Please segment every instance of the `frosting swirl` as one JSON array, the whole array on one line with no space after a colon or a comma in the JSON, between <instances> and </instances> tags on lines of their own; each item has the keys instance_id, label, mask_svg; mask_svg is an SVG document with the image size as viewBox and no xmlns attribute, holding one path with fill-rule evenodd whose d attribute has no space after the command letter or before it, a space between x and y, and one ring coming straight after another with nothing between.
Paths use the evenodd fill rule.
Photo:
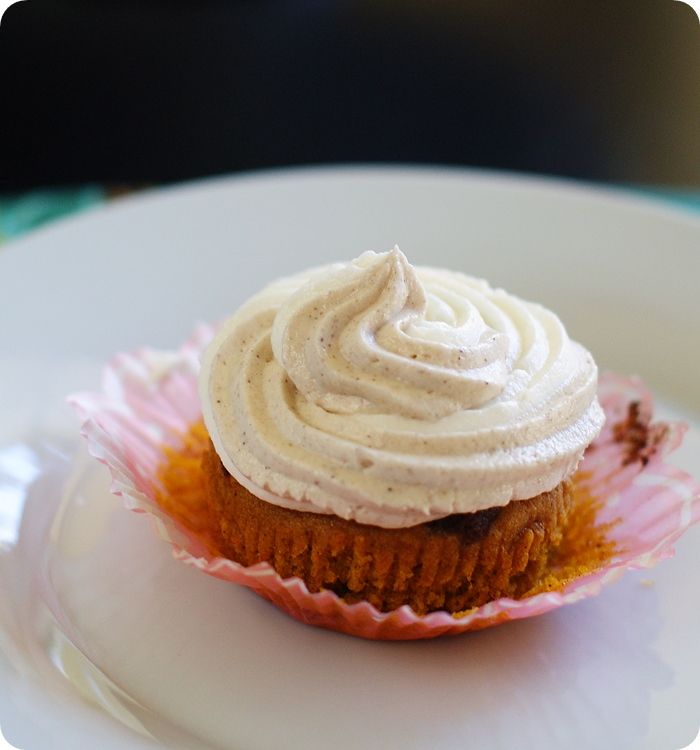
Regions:
<instances>
[{"instance_id":1,"label":"frosting swirl","mask_svg":"<svg viewBox=\"0 0 700 750\"><path fill-rule=\"evenodd\" d=\"M278 312L272 328L273 354L301 395L332 413L372 412L398 414L419 419L436 419L463 409L479 407L504 389L510 372L507 335L492 328L459 298L445 301L452 307L445 311L448 322L428 316L428 295L402 252L397 248L384 255L364 254L357 261L309 285L291 297Z\"/></svg>"},{"instance_id":2,"label":"frosting swirl","mask_svg":"<svg viewBox=\"0 0 700 750\"><path fill-rule=\"evenodd\" d=\"M569 339L558 317L541 306L521 300L465 274L411 266L398 248L383 254L366 253L351 263L328 266L275 282L253 297L221 328L204 357L200 386L205 422L221 460L235 478L260 498L293 509L335 514L343 518L388 527L409 526L455 513L476 511L536 495L552 488L573 472L584 451L602 427L603 415L596 398L597 370L590 353Z\"/></svg>"}]
</instances>

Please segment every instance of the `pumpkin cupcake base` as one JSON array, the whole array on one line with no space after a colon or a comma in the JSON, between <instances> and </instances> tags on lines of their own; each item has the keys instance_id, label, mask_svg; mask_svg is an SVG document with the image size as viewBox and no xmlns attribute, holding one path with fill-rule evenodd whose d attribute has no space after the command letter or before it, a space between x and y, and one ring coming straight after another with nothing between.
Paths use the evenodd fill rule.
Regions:
<instances>
[{"instance_id":1,"label":"pumpkin cupcake base","mask_svg":"<svg viewBox=\"0 0 700 750\"><path fill-rule=\"evenodd\" d=\"M560 546L553 552L543 580L517 598L499 597L467 612L436 611L420 615L406 605L384 613L367 601L348 602L328 589L311 594L303 581L295 577L281 579L266 562L246 567L222 555L209 531L219 526L209 515L201 461L210 440L202 425L196 382L201 354L214 331L204 325L177 351L160 352L148 349L116 355L105 369L102 392L75 394L69 399L79 416L90 454L109 468L113 490L127 508L152 521L158 535L170 545L177 560L207 575L254 591L293 618L307 624L373 640L417 640L458 634L534 617L595 596L629 570L646 569L673 555L675 543L691 525L700 522L700 484L668 461L669 454L682 444L685 425L654 421L652 396L639 379L604 372L599 381L599 397L607 418L602 433L587 450L573 479L576 496Z\"/></svg>"},{"instance_id":2,"label":"pumpkin cupcake base","mask_svg":"<svg viewBox=\"0 0 700 750\"><path fill-rule=\"evenodd\" d=\"M407 604L419 615L440 609L455 614L505 596L519 599L535 586L560 542L575 497L569 480L531 499L511 501L508 505L467 514L458 514L408 528L389 529L361 524L331 515L297 511L273 505L254 496L227 472L211 444L203 457L203 471L211 514L215 527L212 531L221 554L247 567L266 560L282 578L301 577L311 593L330 589L349 603L366 601L385 613Z\"/></svg>"}]
</instances>

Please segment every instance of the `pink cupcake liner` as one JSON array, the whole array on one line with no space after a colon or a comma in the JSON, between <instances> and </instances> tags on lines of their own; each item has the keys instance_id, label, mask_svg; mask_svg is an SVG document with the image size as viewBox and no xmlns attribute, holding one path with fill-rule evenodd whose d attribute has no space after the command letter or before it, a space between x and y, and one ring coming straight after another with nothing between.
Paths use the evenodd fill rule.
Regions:
<instances>
[{"instance_id":1,"label":"pink cupcake liner","mask_svg":"<svg viewBox=\"0 0 700 750\"><path fill-rule=\"evenodd\" d=\"M209 326L200 326L192 337L177 353L144 349L116 356L104 370L102 393L77 394L68 399L79 414L90 454L108 466L112 478L111 491L122 498L127 508L154 517L160 535L172 545L175 558L213 576L251 588L296 619L306 623L370 639L405 640L428 638L480 629L511 620L535 616L598 594L604 585L619 578L626 570L646 568L674 554L673 544L689 526L700 521L700 486L689 475L666 462L666 456L681 444L686 427L680 423L651 423L652 397L639 379L608 373L600 377L599 396L608 421L601 434L586 453L580 467L586 488L595 498L606 498L597 518L602 522L620 519L610 533L620 551L603 567L570 583L561 591L542 593L520 600L500 598L458 617L440 610L420 617L406 605L385 614L366 602L348 604L331 591L310 593L300 578L282 579L267 562L246 567L226 558L211 556L204 544L172 518L157 504L157 470L163 459L163 446L177 447L188 428L201 417L197 386L200 356L214 332ZM615 425L627 420L631 408L638 419L638 429L622 441L615 440Z\"/></svg>"}]
</instances>

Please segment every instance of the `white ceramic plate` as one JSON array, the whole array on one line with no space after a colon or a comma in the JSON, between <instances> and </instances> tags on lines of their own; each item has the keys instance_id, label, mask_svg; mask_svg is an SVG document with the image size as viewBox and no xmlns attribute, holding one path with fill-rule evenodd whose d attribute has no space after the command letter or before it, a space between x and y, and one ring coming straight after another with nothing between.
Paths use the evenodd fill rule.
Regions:
<instances>
[{"instance_id":1,"label":"white ceramic plate","mask_svg":"<svg viewBox=\"0 0 700 750\"><path fill-rule=\"evenodd\" d=\"M218 320L272 277L398 243L412 261L464 270L553 308L604 367L642 375L666 403L665 414L681 414L694 425L676 463L700 475L699 321L700 220L644 199L563 183L473 172L420 169L312 169L209 181L137 196L36 232L0 251L0 726L8 739L25 750L83 748L233 748L244 750L291 748L521 748L683 748L700 726L700 529L691 529L678 545L677 557L644 574L630 574L596 598L545 616L451 639L412 643L367 642L297 624L246 590L204 576L174 561L145 518L124 511L108 492L105 471L87 459L79 446L77 422L62 400L68 392L98 386L100 364L115 351L146 345L168 348L182 342L198 320Z\"/></svg>"}]
</instances>

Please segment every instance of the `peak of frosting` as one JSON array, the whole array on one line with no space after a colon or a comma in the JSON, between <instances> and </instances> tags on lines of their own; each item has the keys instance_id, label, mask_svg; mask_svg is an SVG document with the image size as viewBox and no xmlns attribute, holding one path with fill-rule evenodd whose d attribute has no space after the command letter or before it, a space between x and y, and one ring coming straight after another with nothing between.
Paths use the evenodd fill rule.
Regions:
<instances>
[{"instance_id":1,"label":"peak of frosting","mask_svg":"<svg viewBox=\"0 0 700 750\"><path fill-rule=\"evenodd\" d=\"M397 247L383 254L366 253L353 262L329 271L323 278L310 281L290 296L280 307L273 324L271 338L275 358L299 392L310 401L333 413L387 413L422 419L437 419L463 409L478 407L503 391L511 370L506 335L487 325L476 307L465 298L455 296L429 307L427 291L405 256Z\"/></svg>"},{"instance_id":2,"label":"peak of frosting","mask_svg":"<svg viewBox=\"0 0 700 750\"><path fill-rule=\"evenodd\" d=\"M361 522L390 527L408 526L454 513L477 511L550 490L573 472L585 448L600 430L603 418L596 398L597 370L590 354L568 337L559 319L545 308L521 300L465 274L412 266L397 247L385 253L366 253L350 263L328 266L275 282L253 297L221 328L205 355L200 382L205 422L223 464L235 478L264 500L300 510L329 513Z\"/></svg>"}]
</instances>

